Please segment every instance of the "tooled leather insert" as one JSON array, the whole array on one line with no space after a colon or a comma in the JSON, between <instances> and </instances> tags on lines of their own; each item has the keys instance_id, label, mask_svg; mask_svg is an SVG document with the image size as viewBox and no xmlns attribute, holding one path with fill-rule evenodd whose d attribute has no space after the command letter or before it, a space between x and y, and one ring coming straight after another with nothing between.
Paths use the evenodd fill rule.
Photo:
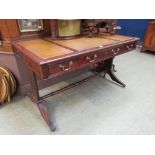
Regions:
<instances>
[{"instance_id":1,"label":"tooled leather insert","mask_svg":"<svg viewBox=\"0 0 155 155\"><path fill-rule=\"evenodd\" d=\"M56 44L62 45L66 47L68 47L72 49L80 51L84 50L88 50L89 49L94 48L105 45L112 44L118 42L118 41L108 39L101 37L91 37L93 38L86 37L82 37L80 38L68 40L51 40L49 37L48 40L53 42L54 43L58 43Z\"/></svg>"},{"instance_id":2,"label":"tooled leather insert","mask_svg":"<svg viewBox=\"0 0 155 155\"><path fill-rule=\"evenodd\" d=\"M20 41L17 43L26 49L30 52L39 57L43 59L46 59L54 57L61 56L72 53L74 52L66 48L64 48L60 46L56 45L44 40L40 39L33 39L35 40L30 40Z\"/></svg>"}]
</instances>

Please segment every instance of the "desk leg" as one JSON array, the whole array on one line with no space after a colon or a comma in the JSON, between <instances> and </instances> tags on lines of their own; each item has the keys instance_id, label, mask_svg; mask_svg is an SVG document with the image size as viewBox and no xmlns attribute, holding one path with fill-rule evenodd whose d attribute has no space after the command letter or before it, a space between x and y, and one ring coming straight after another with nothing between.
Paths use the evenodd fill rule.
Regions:
<instances>
[{"instance_id":1,"label":"desk leg","mask_svg":"<svg viewBox=\"0 0 155 155\"><path fill-rule=\"evenodd\" d=\"M30 70L29 71L29 79L31 87L31 92L30 97L33 102L38 103L39 103L40 98L39 93L37 81L35 73Z\"/></svg>"},{"instance_id":2,"label":"desk leg","mask_svg":"<svg viewBox=\"0 0 155 155\"><path fill-rule=\"evenodd\" d=\"M56 128L52 122L49 116L47 107L46 106L44 103L45 101L40 99L38 86L36 77L35 73L30 70L29 71L29 76L31 87L32 88L31 97L32 101L36 103L41 114L44 119L49 127L50 127L51 130L54 131L56 130Z\"/></svg>"},{"instance_id":3,"label":"desk leg","mask_svg":"<svg viewBox=\"0 0 155 155\"><path fill-rule=\"evenodd\" d=\"M42 116L51 130L51 131L55 131L56 129L55 125L54 125L50 119L47 108L44 104L45 103L41 103L44 101L40 101L38 105L39 110Z\"/></svg>"},{"instance_id":4,"label":"desk leg","mask_svg":"<svg viewBox=\"0 0 155 155\"><path fill-rule=\"evenodd\" d=\"M117 71L113 68L115 67L113 63L113 58L106 60L102 63L99 63L97 68L94 70L99 73L105 72L104 73L109 75L112 80L119 84L123 87L127 86L120 80L119 80L113 72L115 72ZM104 76L105 78L105 75Z\"/></svg>"},{"instance_id":5,"label":"desk leg","mask_svg":"<svg viewBox=\"0 0 155 155\"><path fill-rule=\"evenodd\" d=\"M114 74L112 70L108 70L110 71L107 71L107 73L113 81L117 82L118 83L123 87L127 87L126 86L121 80L117 78L115 74Z\"/></svg>"}]
</instances>

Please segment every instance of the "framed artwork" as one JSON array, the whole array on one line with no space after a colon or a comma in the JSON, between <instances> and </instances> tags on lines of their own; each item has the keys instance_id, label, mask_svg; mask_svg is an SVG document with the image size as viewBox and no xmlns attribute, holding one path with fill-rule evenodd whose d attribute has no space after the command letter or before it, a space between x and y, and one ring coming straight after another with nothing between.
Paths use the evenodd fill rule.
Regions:
<instances>
[{"instance_id":1,"label":"framed artwork","mask_svg":"<svg viewBox=\"0 0 155 155\"><path fill-rule=\"evenodd\" d=\"M18 19L17 22L18 20L18 25L21 33L22 32L28 32L35 31L39 31L43 30L43 21L40 19Z\"/></svg>"}]
</instances>

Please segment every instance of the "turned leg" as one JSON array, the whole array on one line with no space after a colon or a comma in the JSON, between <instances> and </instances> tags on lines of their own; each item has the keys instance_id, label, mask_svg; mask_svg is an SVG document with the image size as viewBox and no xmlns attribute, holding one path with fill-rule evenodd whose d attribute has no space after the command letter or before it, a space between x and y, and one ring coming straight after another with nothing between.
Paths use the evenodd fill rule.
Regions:
<instances>
[{"instance_id":1,"label":"turned leg","mask_svg":"<svg viewBox=\"0 0 155 155\"><path fill-rule=\"evenodd\" d=\"M45 100L41 100L39 95L39 91L36 77L35 73L30 70L29 69L29 74L30 84L32 89L31 96L32 101L36 103L41 114L44 119L49 127L50 127L51 130L54 131L56 130L56 128L53 124L52 120L51 120L49 115L48 112L47 108L45 104Z\"/></svg>"}]
</instances>

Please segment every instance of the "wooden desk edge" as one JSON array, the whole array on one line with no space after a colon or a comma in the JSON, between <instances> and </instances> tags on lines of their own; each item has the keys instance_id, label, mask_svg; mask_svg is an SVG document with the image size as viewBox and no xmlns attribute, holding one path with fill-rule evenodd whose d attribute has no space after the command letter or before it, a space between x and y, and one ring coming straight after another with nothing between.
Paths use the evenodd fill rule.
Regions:
<instances>
[{"instance_id":1,"label":"wooden desk edge","mask_svg":"<svg viewBox=\"0 0 155 155\"><path fill-rule=\"evenodd\" d=\"M139 38L137 38L133 37L133 38L126 41L122 41L110 44L105 45L101 48L96 47L88 50L86 50L70 53L72 54L68 54L61 56L59 56L51 58L46 59L42 59L39 57L35 55L28 50L22 46L17 43L19 42L13 42L13 48L15 53L19 53L20 55L22 54L23 59L26 60L26 64L27 63L29 68L35 72L40 76L43 78L46 78L48 75L45 74L49 71L47 71L46 65L50 64L48 63L53 64L58 63L62 61L67 61L69 59L79 57L83 55L88 54L96 50L104 50L110 48L114 48L120 45L122 45L131 42L135 42L139 41Z\"/></svg>"},{"instance_id":2,"label":"wooden desk edge","mask_svg":"<svg viewBox=\"0 0 155 155\"><path fill-rule=\"evenodd\" d=\"M37 65L45 65L43 64L58 62L62 60L74 57L85 54L88 54L94 50L105 50L103 49L114 47L119 45L122 44L122 45L129 42L134 41L132 42L137 41L139 41L139 38L133 37L133 38L126 41L119 41L115 43L112 43L107 45L103 45L103 47L101 48L96 47L88 49L89 50L85 50L77 51L78 52L73 51L73 53L66 54L62 56L55 56L57 57L43 59L36 55L35 55L28 50L22 46L18 44L18 42L19 41L11 43L13 44L13 45L16 49L15 53L16 52L19 51L29 58L37 63L39 64ZM64 46L63 48L65 48Z\"/></svg>"}]
</instances>

